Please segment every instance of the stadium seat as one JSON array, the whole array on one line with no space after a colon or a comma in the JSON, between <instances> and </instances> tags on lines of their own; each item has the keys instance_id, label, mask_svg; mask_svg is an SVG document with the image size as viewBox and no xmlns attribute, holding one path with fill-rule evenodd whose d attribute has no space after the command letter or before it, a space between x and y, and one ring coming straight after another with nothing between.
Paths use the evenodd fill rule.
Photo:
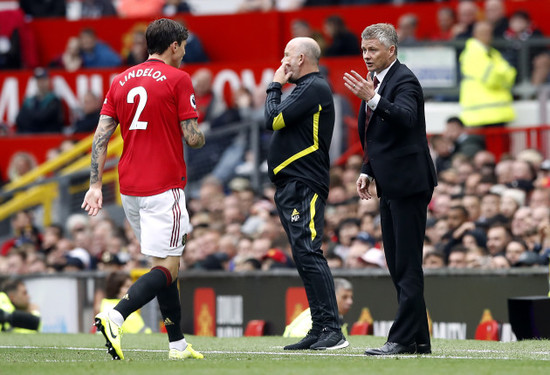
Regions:
<instances>
[{"instance_id":1,"label":"stadium seat","mask_svg":"<svg viewBox=\"0 0 550 375\"><path fill-rule=\"evenodd\" d=\"M266 322L263 320L252 320L248 322L248 323L245 330L244 336L263 336L264 334Z\"/></svg>"},{"instance_id":2,"label":"stadium seat","mask_svg":"<svg viewBox=\"0 0 550 375\"><path fill-rule=\"evenodd\" d=\"M373 333L373 325L367 322L360 322L358 321L353 324L351 329L350 331L350 335L372 335Z\"/></svg>"}]
</instances>

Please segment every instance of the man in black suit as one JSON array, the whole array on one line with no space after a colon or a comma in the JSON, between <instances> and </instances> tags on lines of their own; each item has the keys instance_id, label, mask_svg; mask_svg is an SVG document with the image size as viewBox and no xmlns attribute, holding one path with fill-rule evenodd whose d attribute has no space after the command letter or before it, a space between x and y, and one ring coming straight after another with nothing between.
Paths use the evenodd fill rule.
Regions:
<instances>
[{"instance_id":1,"label":"man in black suit","mask_svg":"<svg viewBox=\"0 0 550 375\"><path fill-rule=\"evenodd\" d=\"M361 199L371 199L370 185L375 181L377 194L380 199L380 208L383 244L388 267L397 292L398 310L387 341L381 348L365 350L366 355L423 354L432 353L423 291L422 250L425 233L427 209L437 180L433 162L430 156L426 136L423 91L415 75L397 60L398 39L395 29L391 24L374 24L363 30L361 45L362 55L369 72L366 79L353 70L344 76L345 86L354 94L363 100L359 114L358 128L364 151L364 158L360 176L357 181L357 191Z\"/></svg>"}]
</instances>

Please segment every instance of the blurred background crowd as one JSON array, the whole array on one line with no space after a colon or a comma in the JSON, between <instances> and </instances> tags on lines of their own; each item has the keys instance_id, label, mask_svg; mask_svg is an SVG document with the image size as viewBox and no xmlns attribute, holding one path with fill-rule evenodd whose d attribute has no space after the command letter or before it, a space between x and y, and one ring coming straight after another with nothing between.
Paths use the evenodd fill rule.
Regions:
<instances>
[{"instance_id":1,"label":"blurred background crowd","mask_svg":"<svg viewBox=\"0 0 550 375\"><path fill-rule=\"evenodd\" d=\"M57 68L76 73L87 69L122 67L143 62L147 57L144 29L135 29L124 51L117 51L96 36L96 29L85 28L67 40L65 51L46 66L39 66L25 25L31 18L64 17L71 20L106 17L171 17L178 14L194 14L283 11L319 6L341 6L435 2L441 4L430 35L417 35L418 23L427 21L412 13L402 15L396 25L401 46L412 46L423 41L475 41L486 46L490 59L500 55L503 74L494 80L514 101L519 67L518 52L527 40L545 37L526 11L507 12L505 0L473 1L339 0L244 0L223 2L190 0L69 0L33 1L2 1L6 10L0 14L0 69L31 69L37 84L37 92L24 100L14 124L3 124L3 135L48 133L91 134L97 125L102 98L92 91L86 92L81 103L68 116L61 100L52 89L51 72ZM482 123L472 124L459 112L441 124L442 132L428 135L439 181L430 205L424 250L424 268L460 268L499 269L547 265L550 253L550 162L542 151L533 148L497 154L489 148L483 135L470 131L474 127L503 127L515 118L494 118L489 114ZM266 180L265 153L270 137L263 127L264 87L255 91L242 87L232 91L228 101L213 93L213 73L206 64L192 73L201 127L215 131L243 123L252 124L208 141L205 148L186 155L190 183L186 192L192 228L181 262L181 270L224 270L230 272L294 268L290 247L277 215L273 200L274 188ZM74 213L62 222L45 225L37 220L37 209L20 210L9 218L10 234L0 245L0 274L17 275L95 270L110 271L148 267L148 260L140 254L139 244L127 223L103 210L98 217L88 218L84 213ZM339 111L331 154L334 162L325 219L324 252L332 269L386 269L381 240L378 200L359 201L355 185L363 159L358 153L345 154L355 135L345 120L356 116L353 104L335 91L335 101ZM335 13L325 18L322 30L314 30L305 19L295 19L291 26L292 36L311 36L319 42L325 57L354 57L360 61L359 36L349 30L344 19ZM535 88L548 82L550 75L550 51L545 44L529 50L529 85ZM20 152L13 156L4 183L13 182L35 169L38 163L30 153ZM210 60L199 36L191 32L184 64L204 64ZM76 147L76 140L67 140L48 152L48 161ZM252 163L250 128L258 129L258 164ZM465 73L469 48L467 42L460 56L459 67ZM460 102L470 94L468 86L460 84ZM262 178L256 184L250 176L258 169ZM206 159L210 160L209 168L204 167Z\"/></svg>"}]
</instances>

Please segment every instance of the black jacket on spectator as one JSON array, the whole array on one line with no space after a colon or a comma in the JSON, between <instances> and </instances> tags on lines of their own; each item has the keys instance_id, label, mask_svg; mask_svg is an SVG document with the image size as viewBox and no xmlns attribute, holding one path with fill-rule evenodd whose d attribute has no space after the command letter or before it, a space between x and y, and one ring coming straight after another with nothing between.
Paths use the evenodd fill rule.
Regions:
<instances>
[{"instance_id":1,"label":"black jacket on spectator","mask_svg":"<svg viewBox=\"0 0 550 375\"><path fill-rule=\"evenodd\" d=\"M45 133L62 132L63 128L63 110L61 100L53 93L48 93L43 99L39 99L38 96L27 98L24 102L16 119L17 129L17 133Z\"/></svg>"},{"instance_id":2,"label":"black jacket on spectator","mask_svg":"<svg viewBox=\"0 0 550 375\"><path fill-rule=\"evenodd\" d=\"M66 13L66 4L65 0L42 0L38 1L34 0L20 0L20 6L26 14L35 17L65 17Z\"/></svg>"}]
</instances>

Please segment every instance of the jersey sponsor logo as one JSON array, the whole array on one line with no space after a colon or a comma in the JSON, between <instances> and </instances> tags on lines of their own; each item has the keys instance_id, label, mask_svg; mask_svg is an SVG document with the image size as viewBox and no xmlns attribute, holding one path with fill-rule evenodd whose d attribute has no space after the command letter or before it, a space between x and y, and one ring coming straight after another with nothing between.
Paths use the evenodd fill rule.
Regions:
<instances>
[{"instance_id":1,"label":"jersey sponsor logo","mask_svg":"<svg viewBox=\"0 0 550 375\"><path fill-rule=\"evenodd\" d=\"M295 209L294 209L291 215L291 222L297 222L300 218L300 213Z\"/></svg>"},{"instance_id":2,"label":"jersey sponsor logo","mask_svg":"<svg viewBox=\"0 0 550 375\"><path fill-rule=\"evenodd\" d=\"M193 94L191 94L190 99L190 103L192 107L196 110L197 106L196 105L195 95Z\"/></svg>"}]
</instances>

